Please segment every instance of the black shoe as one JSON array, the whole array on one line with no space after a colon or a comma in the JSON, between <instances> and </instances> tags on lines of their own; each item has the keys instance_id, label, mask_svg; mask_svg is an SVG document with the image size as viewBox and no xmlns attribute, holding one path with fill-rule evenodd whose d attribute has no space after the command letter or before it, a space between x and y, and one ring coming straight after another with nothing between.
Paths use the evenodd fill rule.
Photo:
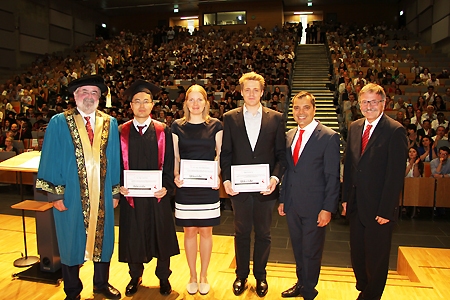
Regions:
<instances>
[{"instance_id":1,"label":"black shoe","mask_svg":"<svg viewBox=\"0 0 450 300\"><path fill-rule=\"evenodd\" d=\"M259 297L263 297L267 294L268 290L268 284L266 280L265 279L263 280L256 280L256 292Z\"/></svg>"},{"instance_id":2,"label":"black shoe","mask_svg":"<svg viewBox=\"0 0 450 300\"><path fill-rule=\"evenodd\" d=\"M236 296L238 296L242 294L245 290L247 286L246 287L247 279L248 278L243 279L237 278L236 279L233 284L233 291Z\"/></svg>"},{"instance_id":3,"label":"black shoe","mask_svg":"<svg viewBox=\"0 0 450 300\"><path fill-rule=\"evenodd\" d=\"M66 296L65 300L81 300L81 298L79 294L78 296L74 297Z\"/></svg>"},{"instance_id":4,"label":"black shoe","mask_svg":"<svg viewBox=\"0 0 450 300\"><path fill-rule=\"evenodd\" d=\"M95 286L93 292L96 293L101 294L107 298L108 299L120 299L121 297L121 295L119 291L111 285L108 282L107 286L102 289L96 289Z\"/></svg>"},{"instance_id":5,"label":"black shoe","mask_svg":"<svg viewBox=\"0 0 450 300\"><path fill-rule=\"evenodd\" d=\"M167 281L160 281L160 294L165 296L169 295L172 291L171 285L169 281L170 280L165 280Z\"/></svg>"},{"instance_id":6,"label":"black shoe","mask_svg":"<svg viewBox=\"0 0 450 300\"><path fill-rule=\"evenodd\" d=\"M295 285L285 291L281 293L281 296L284 298L295 297L302 296L301 293L301 284L300 286L297 282Z\"/></svg>"},{"instance_id":7,"label":"black shoe","mask_svg":"<svg viewBox=\"0 0 450 300\"><path fill-rule=\"evenodd\" d=\"M142 278L140 277L136 279L132 278L126 288L125 294L126 296L130 296L136 293L138 289L138 287L142 282Z\"/></svg>"}]
</instances>

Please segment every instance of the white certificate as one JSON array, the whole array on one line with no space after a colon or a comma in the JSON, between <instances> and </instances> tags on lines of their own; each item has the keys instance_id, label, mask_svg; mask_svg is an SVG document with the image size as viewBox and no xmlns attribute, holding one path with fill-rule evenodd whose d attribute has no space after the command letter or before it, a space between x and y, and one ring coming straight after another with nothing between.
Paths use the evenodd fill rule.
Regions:
<instances>
[{"instance_id":1,"label":"white certificate","mask_svg":"<svg viewBox=\"0 0 450 300\"><path fill-rule=\"evenodd\" d=\"M162 170L154 170L150 171L146 170L124 170L124 186L129 190L129 194L126 196L135 197L154 197L154 192L162 189Z\"/></svg>"},{"instance_id":2,"label":"white certificate","mask_svg":"<svg viewBox=\"0 0 450 300\"><path fill-rule=\"evenodd\" d=\"M192 160L182 159L180 166L180 180L184 181L182 187L205 187L210 188L218 186L218 161Z\"/></svg>"},{"instance_id":3,"label":"white certificate","mask_svg":"<svg viewBox=\"0 0 450 300\"><path fill-rule=\"evenodd\" d=\"M267 188L270 183L270 173L269 164L257 164L253 165L239 165L231 166L231 175L232 189L236 192L256 192L267 191Z\"/></svg>"}]
</instances>

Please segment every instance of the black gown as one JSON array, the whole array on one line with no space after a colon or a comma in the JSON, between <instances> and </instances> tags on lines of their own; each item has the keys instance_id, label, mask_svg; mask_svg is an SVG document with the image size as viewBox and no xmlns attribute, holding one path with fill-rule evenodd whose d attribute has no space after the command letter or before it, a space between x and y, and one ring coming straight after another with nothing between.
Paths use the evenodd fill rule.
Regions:
<instances>
[{"instance_id":1,"label":"black gown","mask_svg":"<svg viewBox=\"0 0 450 300\"><path fill-rule=\"evenodd\" d=\"M211 188L186 187L177 188L175 200L175 212L176 226L193 227L212 226L220 224L220 206L219 191ZM223 124L217 119L211 118L209 123L194 124L188 123L181 124L181 120L176 120L172 125L172 132L178 136L178 143L180 159L199 160L205 160L214 161L216 154L216 144L215 137L217 132L223 130Z\"/></svg>"},{"instance_id":2,"label":"black gown","mask_svg":"<svg viewBox=\"0 0 450 300\"><path fill-rule=\"evenodd\" d=\"M165 138L166 142L164 163L163 170L163 185L167 190L166 196L162 198L160 202L155 198L133 197L135 209L130 206L125 197L121 196L120 203L119 248L119 261L130 263L145 263L150 261L154 257L164 260L168 259L174 255L179 254L179 248L174 224L170 198L175 187L173 180L173 145L170 129L165 127ZM135 127L131 125L129 137L129 170L158 170L158 150L156 133L152 122L149 127L142 136L138 132ZM123 171L122 173L122 186L123 184Z\"/></svg>"}]
</instances>

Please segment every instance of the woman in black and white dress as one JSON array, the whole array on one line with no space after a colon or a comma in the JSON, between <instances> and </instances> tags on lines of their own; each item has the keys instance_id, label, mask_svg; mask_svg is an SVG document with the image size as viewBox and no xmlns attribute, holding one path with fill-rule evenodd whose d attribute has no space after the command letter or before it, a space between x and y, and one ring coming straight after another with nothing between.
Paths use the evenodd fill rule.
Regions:
<instances>
[{"instance_id":1,"label":"woman in black and white dress","mask_svg":"<svg viewBox=\"0 0 450 300\"><path fill-rule=\"evenodd\" d=\"M187 285L187 292L194 295L198 291L202 294L207 294L210 289L207 279L207 272L212 250L212 226L220 225L220 218L219 179L216 187L211 188L195 187L183 187L183 182L180 178L180 159L213 161L219 159L222 142L223 125L220 121L209 116L209 104L205 90L200 85L193 85L186 91L186 98L183 109L185 117L174 122L171 127L172 131L175 157L174 181L178 188L176 193L175 204L175 211L176 225L184 227L184 243L186 255L190 271L190 279ZM197 234L201 235L199 248L201 263L200 279L198 283L196 267L197 251ZM221 174L219 169L217 174Z\"/></svg>"}]
</instances>

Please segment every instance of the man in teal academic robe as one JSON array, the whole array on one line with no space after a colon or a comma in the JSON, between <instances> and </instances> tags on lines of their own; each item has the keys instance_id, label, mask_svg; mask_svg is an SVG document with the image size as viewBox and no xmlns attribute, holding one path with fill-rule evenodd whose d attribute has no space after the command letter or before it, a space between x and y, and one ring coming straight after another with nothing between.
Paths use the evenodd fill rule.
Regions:
<instances>
[{"instance_id":1,"label":"man in teal academic robe","mask_svg":"<svg viewBox=\"0 0 450 300\"><path fill-rule=\"evenodd\" d=\"M79 267L87 260L94 261L94 293L100 293L110 299L117 299L121 297L120 292L109 284L109 264L114 246L114 208L118 205L120 178L120 147L116 120L97 109L100 95L108 89L100 76L87 76L71 82L69 92L74 93L77 108L56 115L51 119L46 131L36 183L36 187L48 192L49 200L53 201L55 224L62 266L64 289L68 299L80 299L82 284L79 278Z\"/></svg>"}]
</instances>

